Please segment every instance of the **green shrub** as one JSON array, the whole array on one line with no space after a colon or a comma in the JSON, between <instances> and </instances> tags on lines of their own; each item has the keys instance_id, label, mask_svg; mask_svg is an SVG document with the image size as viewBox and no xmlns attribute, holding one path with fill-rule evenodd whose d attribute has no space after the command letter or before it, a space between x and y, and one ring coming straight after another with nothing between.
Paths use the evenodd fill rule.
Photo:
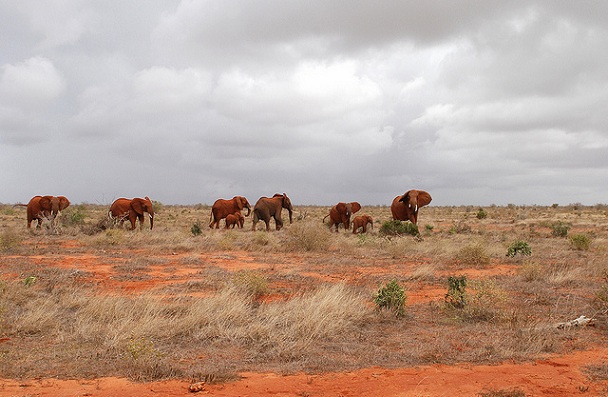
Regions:
<instances>
[{"instance_id":1,"label":"green shrub","mask_svg":"<svg viewBox=\"0 0 608 397\"><path fill-rule=\"evenodd\" d=\"M487 218L488 214L487 213L483 208L479 208L478 212L476 214L477 219L483 219Z\"/></svg>"},{"instance_id":2,"label":"green shrub","mask_svg":"<svg viewBox=\"0 0 608 397\"><path fill-rule=\"evenodd\" d=\"M81 205L73 207L70 207L63 212L62 211L61 222L62 224L67 226L82 225L86 216L84 206Z\"/></svg>"},{"instance_id":3,"label":"green shrub","mask_svg":"<svg viewBox=\"0 0 608 397\"><path fill-rule=\"evenodd\" d=\"M513 257L514 257L518 254L525 256L530 256L532 252L527 242L526 242L518 240L514 242L508 247L508 250L506 256Z\"/></svg>"},{"instance_id":4,"label":"green shrub","mask_svg":"<svg viewBox=\"0 0 608 397\"><path fill-rule=\"evenodd\" d=\"M197 222L193 224L191 228L191 233L195 236L202 234L202 229L200 223L201 222Z\"/></svg>"},{"instance_id":5,"label":"green shrub","mask_svg":"<svg viewBox=\"0 0 608 397\"><path fill-rule=\"evenodd\" d=\"M410 222L403 222L399 220L390 220L383 223L379 231L380 235L387 235L391 236L409 234L415 236L419 235L418 226Z\"/></svg>"},{"instance_id":6,"label":"green shrub","mask_svg":"<svg viewBox=\"0 0 608 397\"><path fill-rule=\"evenodd\" d=\"M591 242L591 238L588 235L584 234L576 234L571 236L570 236L569 240L572 247L577 250L588 250L590 247Z\"/></svg>"},{"instance_id":7,"label":"green shrub","mask_svg":"<svg viewBox=\"0 0 608 397\"><path fill-rule=\"evenodd\" d=\"M397 280L394 279L388 283L377 292L374 297L374 302L379 310L385 309L392 310L397 317L403 316L405 312L405 307L406 297L405 290L398 284Z\"/></svg>"},{"instance_id":8,"label":"green shrub","mask_svg":"<svg viewBox=\"0 0 608 397\"><path fill-rule=\"evenodd\" d=\"M466 287L467 281L466 276L462 275L463 276L450 276L448 279L448 291L445 297L445 300L448 306L455 308L463 308L465 305L467 300L466 291Z\"/></svg>"},{"instance_id":9,"label":"green shrub","mask_svg":"<svg viewBox=\"0 0 608 397\"><path fill-rule=\"evenodd\" d=\"M568 234L570 227L567 223L559 221L560 222L553 223L551 226L552 231L552 235L556 237L566 237Z\"/></svg>"}]
</instances>

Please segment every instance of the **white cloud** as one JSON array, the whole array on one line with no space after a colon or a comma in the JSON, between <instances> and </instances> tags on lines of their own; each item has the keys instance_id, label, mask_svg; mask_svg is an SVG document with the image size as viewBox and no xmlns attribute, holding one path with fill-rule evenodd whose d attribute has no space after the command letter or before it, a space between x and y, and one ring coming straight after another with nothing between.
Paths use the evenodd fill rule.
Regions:
<instances>
[{"instance_id":1,"label":"white cloud","mask_svg":"<svg viewBox=\"0 0 608 397\"><path fill-rule=\"evenodd\" d=\"M52 152L61 154L61 168L68 177L56 179L57 188L74 194L73 201L98 201L98 196L126 195L139 189L157 200L175 202L211 202L217 197L243 193L251 197L285 191L297 202L326 204L345 199L386 205L396 195L414 187L432 191L434 204L597 202L608 196L608 189L592 180L608 170L604 153L608 144L608 117L604 109L608 96L608 22L604 19L608 4L598 3L583 7L575 3L472 1L402 2L384 3L362 0L321 1L151 0L142 4L113 0L102 3L55 0L41 4L26 0L0 4L0 55L0 151L14 162L21 179L46 184L28 164L48 161ZM25 189L14 184L0 192L0 201L19 201ZM122 169L133 169L142 177L135 184L115 176ZM0 179L2 187L15 178ZM83 181L95 181L93 189Z\"/></svg>"},{"instance_id":2,"label":"white cloud","mask_svg":"<svg viewBox=\"0 0 608 397\"><path fill-rule=\"evenodd\" d=\"M65 83L64 78L49 59L42 57L34 57L15 64L6 64L1 67L2 75L0 79L0 99L3 103L26 107L30 106L34 106L47 103L59 97L65 91Z\"/></svg>"}]
</instances>

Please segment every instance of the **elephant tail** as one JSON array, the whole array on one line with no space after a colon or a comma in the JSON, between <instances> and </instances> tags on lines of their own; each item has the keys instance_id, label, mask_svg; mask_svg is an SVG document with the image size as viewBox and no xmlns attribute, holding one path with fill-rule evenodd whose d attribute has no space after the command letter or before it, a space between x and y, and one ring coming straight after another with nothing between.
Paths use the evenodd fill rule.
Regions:
<instances>
[{"instance_id":1,"label":"elephant tail","mask_svg":"<svg viewBox=\"0 0 608 397\"><path fill-rule=\"evenodd\" d=\"M325 219L331 215L329 214L327 215L323 218L322 224L323 223L325 223Z\"/></svg>"}]
</instances>

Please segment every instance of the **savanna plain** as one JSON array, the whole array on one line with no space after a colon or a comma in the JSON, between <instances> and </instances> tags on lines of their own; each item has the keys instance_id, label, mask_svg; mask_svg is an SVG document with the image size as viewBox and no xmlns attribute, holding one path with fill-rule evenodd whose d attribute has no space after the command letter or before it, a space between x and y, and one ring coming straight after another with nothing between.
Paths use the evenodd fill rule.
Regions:
<instances>
[{"instance_id":1,"label":"savanna plain","mask_svg":"<svg viewBox=\"0 0 608 397\"><path fill-rule=\"evenodd\" d=\"M294 206L294 221L279 231L252 231L249 216L243 229L208 229L210 206L171 206L155 202L154 229L130 230L105 223L107 206L75 203L62 213L58 234L47 228L27 230L25 208L0 204L0 396L180 396L195 393L222 396L456 396L509 397L538 396L608 396L608 209L605 205L453 207L424 206L418 215L418 234L397 234L385 224L391 217L389 206L364 207L355 215L368 214L374 218L374 230L362 235L348 231L330 232L322 222L330 207Z\"/></svg>"}]
</instances>

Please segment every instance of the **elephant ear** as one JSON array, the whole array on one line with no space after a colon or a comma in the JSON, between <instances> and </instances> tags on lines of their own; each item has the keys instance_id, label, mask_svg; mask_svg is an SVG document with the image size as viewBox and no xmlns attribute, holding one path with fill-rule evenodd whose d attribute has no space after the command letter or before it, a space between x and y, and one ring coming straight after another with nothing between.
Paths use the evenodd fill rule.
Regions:
<instances>
[{"instance_id":1,"label":"elephant ear","mask_svg":"<svg viewBox=\"0 0 608 397\"><path fill-rule=\"evenodd\" d=\"M351 202L352 213L356 213L357 212L361 209L361 205L357 202Z\"/></svg>"},{"instance_id":2,"label":"elephant ear","mask_svg":"<svg viewBox=\"0 0 608 397\"><path fill-rule=\"evenodd\" d=\"M44 196L39 199L39 204L42 209L49 211L51 210L51 204L52 196Z\"/></svg>"},{"instance_id":3,"label":"elephant ear","mask_svg":"<svg viewBox=\"0 0 608 397\"><path fill-rule=\"evenodd\" d=\"M59 210L62 211L67 208L70 204L70 201L64 196L58 196L59 202Z\"/></svg>"},{"instance_id":4,"label":"elephant ear","mask_svg":"<svg viewBox=\"0 0 608 397\"><path fill-rule=\"evenodd\" d=\"M245 199L242 197L237 197L236 201L237 205L237 207L239 210L243 210L244 209Z\"/></svg>"},{"instance_id":5,"label":"elephant ear","mask_svg":"<svg viewBox=\"0 0 608 397\"><path fill-rule=\"evenodd\" d=\"M427 205L432 201L432 197L431 196L428 192L424 191L419 191L418 194L418 206L419 208Z\"/></svg>"},{"instance_id":6,"label":"elephant ear","mask_svg":"<svg viewBox=\"0 0 608 397\"><path fill-rule=\"evenodd\" d=\"M136 198L132 199L130 206L137 214L141 215L145 212L144 211L142 204L142 199L138 198Z\"/></svg>"},{"instance_id":7,"label":"elephant ear","mask_svg":"<svg viewBox=\"0 0 608 397\"><path fill-rule=\"evenodd\" d=\"M400 197L399 202L402 202L408 204L409 202L409 196L411 191L412 193L412 190L408 191L404 194L404 195Z\"/></svg>"}]
</instances>

